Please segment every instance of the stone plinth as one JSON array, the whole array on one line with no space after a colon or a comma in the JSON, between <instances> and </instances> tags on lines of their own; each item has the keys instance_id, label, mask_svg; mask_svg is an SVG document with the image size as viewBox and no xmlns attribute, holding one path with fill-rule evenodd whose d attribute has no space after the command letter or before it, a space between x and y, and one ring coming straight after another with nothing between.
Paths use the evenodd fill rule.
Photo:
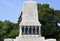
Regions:
<instances>
[{"instance_id":1,"label":"stone plinth","mask_svg":"<svg viewBox=\"0 0 60 41\"><path fill-rule=\"evenodd\" d=\"M56 39L47 39L47 41L56 41Z\"/></svg>"},{"instance_id":2,"label":"stone plinth","mask_svg":"<svg viewBox=\"0 0 60 41\"><path fill-rule=\"evenodd\" d=\"M14 39L13 39L7 38L9 39L4 39L4 41L14 41Z\"/></svg>"},{"instance_id":3,"label":"stone plinth","mask_svg":"<svg viewBox=\"0 0 60 41\"><path fill-rule=\"evenodd\" d=\"M32 36L34 37L30 36L29 37L27 36L23 36L21 37L16 37L16 39L4 39L4 41L52 41L56 41L56 39L47 39L47 40L43 37L37 36Z\"/></svg>"},{"instance_id":4,"label":"stone plinth","mask_svg":"<svg viewBox=\"0 0 60 41\"><path fill-rule=\"evenodd\" d=\"M31 37L25 36L27 37L17 37L15 41L44 41L46 39L43 37L39 37L33 36L35 37L29 36Z\"/></svg>"}]
</instances>

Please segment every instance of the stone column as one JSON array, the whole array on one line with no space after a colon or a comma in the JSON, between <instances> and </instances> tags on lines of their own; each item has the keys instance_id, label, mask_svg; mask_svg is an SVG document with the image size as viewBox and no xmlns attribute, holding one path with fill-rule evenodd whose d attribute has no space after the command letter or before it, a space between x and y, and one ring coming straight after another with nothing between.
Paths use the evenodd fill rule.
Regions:
<instances>
[{"instance_id":1,"label":"stone column","mask_svg":"<svg viewBox=\"0 0 60 41\"><path fill-rule=\"evenodd\" d=\"M39 25L39 35L41 35L41 30Z\"/></svg>"},{"instance_id":2,"label":"stone column","mask_svg":"<svg viewBox=\"0 0 60 41\"><path fill-rule=\"evenodd\" d=\"M35 26L35 35L37 35L37 26Z\"/></svg>"},{"instance_id":3,"label":"stone column","mask_svg":"<svg viewBox=\"0 0 60 41\"><path fill-rule=\"evenodd\" d=\"M35 36L35 26L33 26L33 33Z\"/></svg>"},{"instance_id":4,"label":"stone column","mask_svg":"<svg viewBox=\"0 0 60 41\"><path fill-rule=\"evenodd\" d=\"M22 34L22 28L21 30L22 26L20 26L20 29L19 38Z\"/></svg>"},{"instance_id":5,"label":"stone column","mask_svg":"<svg viewBox=\"0 0 60 41\"><path fill-rule=\"evenodd\" d=\"M26 27L24 25L24 30L23 34L25 35L25 29Z\"/></svg>"},{"instance_id":6,"label":"stone column","mask_svg":"<svg viewBox=\"0 0 60 41\"><path fill-rule=\"evenodd\" d=\"M32 31L31 32L32 36L33 34L33 25L31 28Z\"/></svg>"},{"instance_id":7,"label":"stone column","mask_svg":"<svg viewBox=\"0 0 60 41\"><path fill-rule=\"evenodd\" d=\"M38 36L40 29L39 31L39 26L37 26L37 34Z\"/></svg>"},{"instance_id":8,"label":"stone column","mask_svg":"<svg viewBox=\"0 0 60 41\"><path fill-rule=\"evenodd\" d=\"M31 36L31 26L29 26L29 33Z\"/></svg>"},{"instance_id":9,"label":"stone column","mask_svg":"<svg viewBox=\"0 0 60 41\"><path fill-rule=\"evenodd\" d=\"M28 28L27 25L26 27L25 25L25 33L27 36L28 30L27 32Z\"/></svg>"},{"instance_id":10,"label":"stone column","mask_svg":"<svg viewBox=\"0 0 60 41\"><path fill-rule=\"evenodd\" d=\"M27 33L29 36L29 26L27 27L28 29Z\"/></svg>"}]
</instances>

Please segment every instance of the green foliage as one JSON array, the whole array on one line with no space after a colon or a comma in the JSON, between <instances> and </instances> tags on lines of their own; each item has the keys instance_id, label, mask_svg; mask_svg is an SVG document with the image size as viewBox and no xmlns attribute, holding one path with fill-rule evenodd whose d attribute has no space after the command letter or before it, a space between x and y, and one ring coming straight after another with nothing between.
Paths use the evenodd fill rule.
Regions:
<instances>
[{"instance_id":1,"label":"green foliage","mask_svg":"<svg viewBox=\"0 0 60 41\"><path fill-rule=\"evenodd\" d=\"M54 38L58 39L57 34L58 36L58 32L60 32L57 25L58 20L57 22L58 19L60 22L59 14L60 16L60 11L59 10L57 11L53 9L50 8L48 4L42 4L44 5L38 4L38 15L40 23L42 24L41 29L42 29L41 32L42 36L45 36L47 38Z\"/></svg>"},{"instance_id":2,"label":"green foliage","mask_svg":"<svg viewBox=\"0 0 60 41\"><path fill-rule=\"evenodd\" d=\"M16 38L14 37L18 36L19 30L17 29L13 29L15 30L11 30L8 36L8 37L12 38Z\"/></svg>"},{"instance_id":3,"label":"green foliage","mask_svg":"<svg viewBox=\"0 0 60 41\"><path fill-rule=\"evenodd\" d=\"M7 20L3 22L1 20L0 23L0 41L3 41L3 39L8 38L16 38L14 37L18 36L19 30L18 32L19 28L18 25L15 23L10 22L10 21Z\"/></svg>"},{"instance_id":4,"label":"green foliage","mask_svg":"<svg viewBox=\"0 0 60 41\"><path fill-rule=\"evenodd\" d=\"M17 24L19 25L22 19L22 11L18 19L18 23Z\"/></svg>"}]
</instances>

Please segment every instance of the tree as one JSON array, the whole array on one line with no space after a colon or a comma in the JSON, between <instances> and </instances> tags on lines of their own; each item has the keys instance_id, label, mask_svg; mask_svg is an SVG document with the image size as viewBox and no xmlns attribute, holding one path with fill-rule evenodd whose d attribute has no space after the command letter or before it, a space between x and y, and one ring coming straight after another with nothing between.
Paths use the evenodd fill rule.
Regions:
<instances>
[{"instance_id":1,"label":"tree","mask_svg":"<svg viewBox=\"0 0 60 41\"><path fill-rule=\"evenodd\" d=\"M21 14L18 19L18 24L17 22L18 26L22 20L22 11Z\"/></svg>"},{"instance_id":2,"label":"tree","mask_svg":"<svg viewBox=\"0 0 60 41\"><path fill-rule=\"evenodd\" d=\"M10 38L8 37L15 38L12 36L15 36L15 37L18 36L19 30L17 23L13 23L8 20L3 21L5 22L0 21L0 41L2 41L6 38ZM14 34L15 34L16 35L14 35Z\"/></svg>"},{"instance_id":3,"label":"tree","mask_svg":"<svg viewBox=\"0 0 60 41\"><path fill-rule=\"evenodd\" d=\"M47 38L57 38L58 30L57 26L56 25L56 21L55 17L56 15L55 10L50 8L48 4L42 4L44 5L38 4L38 9L39 13L38 11L39 21L40 21L42 25L41 27L42 31L41 29L42 33L41 31L42 36L45 36Z\"/></svg>"}]
</instances>

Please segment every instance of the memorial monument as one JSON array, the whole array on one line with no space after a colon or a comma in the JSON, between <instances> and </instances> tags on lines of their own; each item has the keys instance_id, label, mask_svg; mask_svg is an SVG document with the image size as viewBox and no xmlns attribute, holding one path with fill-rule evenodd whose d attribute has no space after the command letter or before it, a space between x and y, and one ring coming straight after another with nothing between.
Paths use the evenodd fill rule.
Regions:
<instances>
[{"instance_id":1,"label":"memorial monument","mask_svg":"<svg viewBox=\"0 0 60 41\"><path fill-rule=\"evenodd\" d=\"M38 16L37 3L34 1L26 1L25 3L24 1L22 12L22 20L19 26L20 26L19 35L19 36L15 38L17 39L4 39L4 41L56 41L56 39L45 39L45 38L41 36L41 25L39 21L38 20Z\"/></svg>"}]
</instances>

